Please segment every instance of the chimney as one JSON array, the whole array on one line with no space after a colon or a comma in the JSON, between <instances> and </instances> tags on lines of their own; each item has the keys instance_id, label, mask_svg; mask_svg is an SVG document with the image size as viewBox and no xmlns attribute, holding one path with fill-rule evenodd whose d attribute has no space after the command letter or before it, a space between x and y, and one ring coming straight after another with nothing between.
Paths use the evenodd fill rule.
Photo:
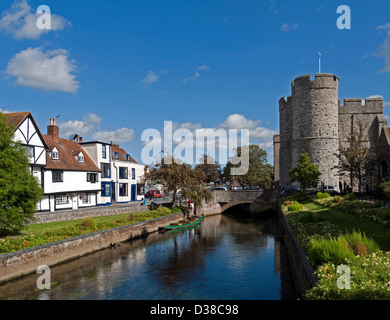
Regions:
<instances>
[{"instance_id":1,"label":"chimney","mask_svg":"<svg viewBox=\"0 0 390 320\"><path fill-rule=\"evenodd\" d=\"M58 126L55 125L55 120L56 119L52 118L50 120L50 124L51 125L47 126L47 135L52 137L53 138L58 140L59 138L59 130Z\"/></svg>"}]
</instances>

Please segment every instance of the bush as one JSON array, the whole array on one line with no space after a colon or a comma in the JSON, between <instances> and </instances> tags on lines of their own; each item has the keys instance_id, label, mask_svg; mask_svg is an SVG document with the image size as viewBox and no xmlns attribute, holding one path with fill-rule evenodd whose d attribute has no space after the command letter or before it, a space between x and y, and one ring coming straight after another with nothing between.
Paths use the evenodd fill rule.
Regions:
<instances>
[{"instance_id":1,"label":"bush","mask_svg":"<svg viewBox=\"0 0 390 320\"><path fill-rule=\"evenodd\" d=\"M355 194L356 193L350 193L344 196L344 200L350 201L354 201L356 197Z\"/></svg>"},{"instance_id":2,"label":"bush","mask_svg":"<svg viewBox=\"0 0 390 320\"><path fill-rule=\"evenodd\" d=\"M340 203L342 201L342 197L336 195L336 196L333 197L333 202L336 203Z\"/></svg>"},{"instance_id":3,"label":"bush","mask_svg":"<svg viewBox=\"0 0 390 320\"><path fill-rule=\"evenodd\" d=\"M158 207L156 211L156 212L168 215L169 214L171 214L171 209L170 209L166 207L162 206L163 207Z\"/></svg>"},{"instance_id":4,"label":"bush","mask_svg":"<svg viewBox=\"0 0 390 320\"><path fill-rule=\"evenodd\" d=\"M304 223L319 222L324 221L324 217L323 219L319 214L308 211L307 211L299 214L298 219L299 222Z\"/></svg>"},{"instance_id":5,"label":"bush","mask_svg":"<svg viewBox=\"0 0 390 320\"><path fill-rule=\"evenodd\" d=\"M310 240L308 252L309 259L314 266L317 266L329 262L336 264L340 264L346 261L346 259L353 260L357 256L371 254L379 251L379 246L371 239L366 237L366 235L355 231L352 233L347 233L336 238L314 238Z\"/></svg>"},{"instance_id":6,"label":"bush","mask_svg":"<svg viewBox=\"0 0 390 320\"><path fill-rule=\"evenodd\" d=\"M83 220L82 225L83 226L87 228L94 229L96 229L96 221L89 217Z\"/></svg>"},{"instance_id":7,"label":"bush","mask_svg":"<svg viewBox=\"0 0 390 320\"><path fill-rule=\"evenodd\" d=\"M294 201L293 204L288 205L288 211L293 212L301 211L303 209L303 205L296 201Z\"/></svg>"},{"instance_id":8,"label":"bush","mask_svg":"<svg viewBox=\"0 0 390 320\"><path fill-rule=\"evenodd\" d=\"M300 192L295 193L289 197L291 200L296 201L304 201L309 199L309 197L307 193L302 191Z\"/></svg>"},{"instance_id":9,"label":"bush","mask_svg":"<svg viewBox=\"0 0 390 320\"><path fill-rule=\"evenodd\" d=\"M330 198L330 194L326 193L318 192L317 195L317 199L321 199Z\"/></svg>"}]
</instances>

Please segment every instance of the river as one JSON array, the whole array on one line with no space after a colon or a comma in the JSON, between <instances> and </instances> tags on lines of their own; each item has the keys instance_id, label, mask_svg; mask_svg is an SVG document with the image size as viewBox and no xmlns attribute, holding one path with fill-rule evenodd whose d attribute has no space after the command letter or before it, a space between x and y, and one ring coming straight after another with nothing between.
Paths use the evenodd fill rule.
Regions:
<instances>
[{"instance_id":1,"label":"river","mask_svg":"<svg viewBox=\"0 0 390 320\"><path fill-rule=\"evenodd\" d=\"M277 234L278 229L276 218L266 214L256 217L237 212L236 214L218 215L206 217L202 224L195 229L171 233L153 233L144 239L139 239L123 243L112 249L108 248L51 268L51 289L38 290L36 282L40 274L34 274L0 285L0 299L29 300L287 300L296 299L282 243Z\"/></svg>"}]
</instances>

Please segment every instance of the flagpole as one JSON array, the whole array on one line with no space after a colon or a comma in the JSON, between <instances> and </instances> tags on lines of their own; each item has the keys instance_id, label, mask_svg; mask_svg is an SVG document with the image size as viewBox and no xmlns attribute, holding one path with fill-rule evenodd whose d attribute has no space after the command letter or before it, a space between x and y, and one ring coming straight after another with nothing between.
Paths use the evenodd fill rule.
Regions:
<instances>
[{"instance_id":1,"label":"flagpole","mask_svg":"<svg viewBox=\"0 0 390 320\"><path fill-rule=\"evenodd\" d=\"M321 73L321 55L322 55L319 51L318 55L319 53L319 73Z\"/></svg>"}]
</instances>

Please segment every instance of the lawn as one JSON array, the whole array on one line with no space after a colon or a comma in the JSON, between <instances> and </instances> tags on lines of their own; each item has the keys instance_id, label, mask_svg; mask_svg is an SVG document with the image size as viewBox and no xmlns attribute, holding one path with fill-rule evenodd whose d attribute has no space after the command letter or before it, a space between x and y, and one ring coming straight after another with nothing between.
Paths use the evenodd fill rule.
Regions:
<instances>
[{"instance_id":1,"label":"lawn","mask_svg":"<svg viewBox=\"0 0 390 320\"><path fill-rule=\"evenodd\" d=\"M326 220L336 225L343 231L353 232L354 231L360 231L364 233L378 243L381 249L385 251L390 251L390 228L380 224L357 217L351 214L346 213L329 207L323 207L311 201L304 201L302 203L307 210L320 213Z\"/></svg>"}]
</instances>

